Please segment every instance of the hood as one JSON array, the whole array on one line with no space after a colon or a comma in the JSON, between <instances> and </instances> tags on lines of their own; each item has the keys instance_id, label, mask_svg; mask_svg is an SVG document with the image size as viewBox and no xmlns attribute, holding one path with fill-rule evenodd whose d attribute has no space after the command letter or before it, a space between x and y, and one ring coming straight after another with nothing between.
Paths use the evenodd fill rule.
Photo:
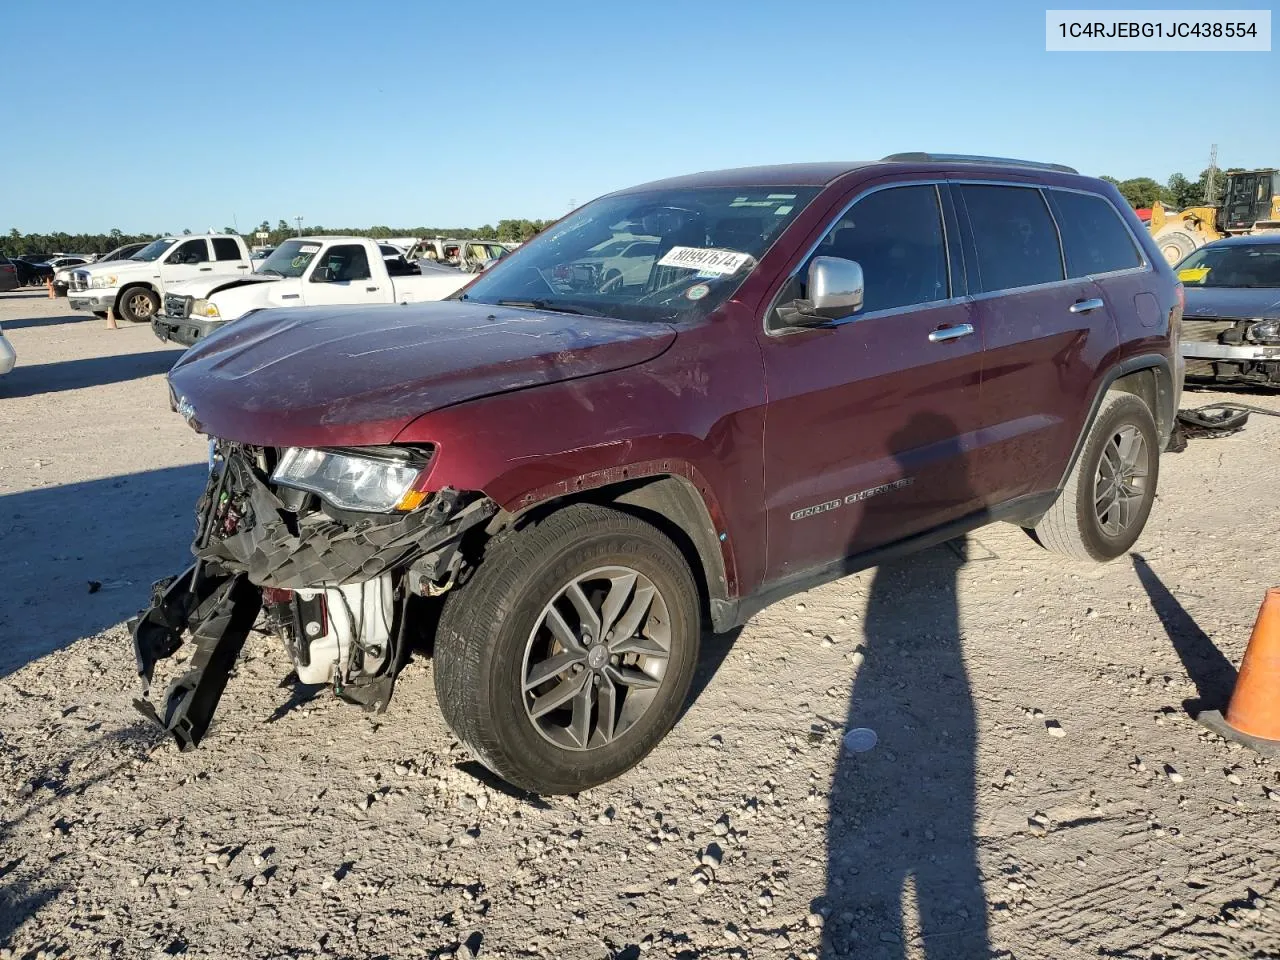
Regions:
<instances>
[{"instance_id":1,"label":"hood","mask_svg":"<svg viewBox=\"0 0 1280 960\"><path fill-rule=\"evenodd\" d=\"M1264 318L1280 318L1280 288L1199 287L1185 286L1186 302L1183 319L1192 320L1201 318L1243 319Z\"/></svg>"},{"instance_id":2,"label":"hood","mask_svg":"<svg viewBox=\"0 0 1280 960\"><path fill-rule=\"evenodd\" d=\"M148 262L127 259L123 260L110 261L79 265L72 268L73 272L84 272L91 276L98 276L112 274L128 274L135 273L159 274L159 261Z\"/></svg>"},{"instance_id":3,"label":"hood","mask_svg":"<svg viewBox=\"0 0 1280 960\"><path fill-rule=\"evenodd\" d=\"M272 275L260 275L243 271L232 274L222 274L169 284L165 287L167 293L183 296L190 296L196 299L205 298L211 293L221 289L249 284L260 283L279 282L282 278Z\"/></svg>"},{"instance_id":4,"label":"hood","mask_svg":"<svg viewBox=\"0 0 1280 960\"><path fill-rule=\"evenodd\" d=\"M174 404L197 430L212 436L265 446L353 446L391 443L404 427L425 413L475 398L618 370L656 357L668 348L677 335L671 326L448 301L340 308L330 306L265 310L228 324L184 353L169 375Z\"/></svg>"}]
</instances>

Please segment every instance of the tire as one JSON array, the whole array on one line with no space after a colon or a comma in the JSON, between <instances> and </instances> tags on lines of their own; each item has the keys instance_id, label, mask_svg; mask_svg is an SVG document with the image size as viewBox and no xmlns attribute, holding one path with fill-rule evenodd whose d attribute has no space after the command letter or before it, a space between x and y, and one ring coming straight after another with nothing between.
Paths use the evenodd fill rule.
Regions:
<instances>
[{"instance_id":1,"label":"tire","mask_svg":"<svg viewBox=\"0 0 1280 960\"><path fill-rule=\"evenodd\" d=\"M1176 263L1202 245L1188 232L1181 230L1173 230L1159 234L1155 239L1156 243L1167 262L1172 265Z\"/></svg>"},{"instance_id":2,"label":"tire","mask_svg":"<svg viewBox=\"0 0 1280 960\"><path fill-rule=\"evenodd\" d=\"M101 320L105 320L108 314L104 311L94 311L93 314L95 317Z\"/></svg>"},{"instance_id":3,"label":"tire","mask_svg":"<svg viewBox=\"0 0 1280 960\"><path fill-rule=\"evenodd\" d=\"M631 515L600 506L578 503L551 514L533 526L500 534L486 546L484 557L471 580L446 595L435 639L435 689L446 723L486 767L515 786L537 794L574 793L614 779L643 759L672 728L686 699L697 660L701 624L699 594L687 563L676 545L658 530ZM587 622L565 591L581 579L580 596L598 612L615 589L631 599L616 609L616 623L624 625L636 604L649 611L633 633L591 646L580 643L581 654L556 640L566 630L576 639ZM577 697L602 698L606 689L614 692L610 738L598 703L585 709L587 737L574 735ZM546 663L578 657L581 663L550 674ZM540 666L546 679L525 689L530 669ZM558 696L581 676L579 695L567 700ZM665 642L665 659L633 650L660 650ZM535 718L549 702L566 704ZM561 634L545 626L558 614ZM642 601L651 586L655 594L650 606ZM622 570L636 576L630 588Z\"/></svg>"},{"instance_id":4,"label":"tire","mask_svg":"<svg viewBox=\"0 0 1280 960\"><path fill-rule=\"evenodd\" d=\"M1079 456L1056 502L1034 527L1033 534L1044 547L1074 559L1107 562L1127 553L1142 532L1155 498L1159 471L1159 443L1155 421L1145 402L1132 394L1110 392L1104 397ZM1133 458L1138 461L1126 488L1134 491L1134 496L1107 500L1095 507L1098 492L1115 488L1108 485L1108 478L1134 436L1140 437L1145 449Z\"/></svg>"},{"instance_id":5,"label":"tire","mask_svg":"<svg viewBox=\"0 0 1280 960\"><path fill-rule=\"evenodd\" d=\"M147 287L136 286L125 289L119 297L116 313L119 317L130 322L138 323L149 322L158 309L160 304L158 296Z\"/></svg>"}]
</instances>

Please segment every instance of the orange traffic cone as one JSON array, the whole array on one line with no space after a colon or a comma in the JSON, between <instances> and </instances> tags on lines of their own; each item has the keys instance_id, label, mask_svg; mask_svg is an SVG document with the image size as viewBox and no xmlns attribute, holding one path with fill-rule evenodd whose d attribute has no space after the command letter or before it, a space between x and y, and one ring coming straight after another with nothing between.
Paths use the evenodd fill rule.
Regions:
<instances>
[{"instance_id":1,"label":"orange traffic cone","mask_svg":"<svg viewBox=\"0 0 1280 960\"><path fill-rule=\"evenodd\" d=\"M54 289L53 281L49 279L46 283L48 298L52 299L56 299L56 295Z\"/></svg>"},{"instance_id":2,"label":"orange traffic cone","mask_svg":"<svg viewBox=\"0 0 1280 960\"><path fill-rule=\"evenodd\" d=\"M1220 735L1249 747L1267 756L1280 757L1280 587L1268 589L1260 608L1225 717L1217 711L1203 711L1197 719L1204 725Z\"/></svg>"}]
</instances>

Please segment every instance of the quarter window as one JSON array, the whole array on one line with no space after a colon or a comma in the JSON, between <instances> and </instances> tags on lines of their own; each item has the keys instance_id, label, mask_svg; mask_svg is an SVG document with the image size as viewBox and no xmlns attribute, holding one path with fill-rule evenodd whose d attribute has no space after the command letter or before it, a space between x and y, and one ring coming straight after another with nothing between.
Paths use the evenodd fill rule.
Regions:
<instances>
[{"instance_id":1,"label":"quarter window","mask_svg":"<svg viewBox=\"0 0 1280 960\"><path fill-rule=\"evenodd\" d=\"M1048 196L1061 233L1068 276L1075 278L1141 266L1142 261L1131 235L1110 202L1099 196L1052 189Z\"/></svg>"},{"instance_id":2,"label":"quarter window","mask_svg":"<svg viewBox=\"0 0 1280 960\"><path fill-rule=\"evenodd\" d=\"M215 257L219 261L234 261L242 259L239 246L233 237L214 237L212 241Z\"/></svg>"},{"instance_id":3,"label":"quarter window","mask_svg":"<svg viewBox=\"0 0 1280 960\"><path fill-rule=\"evenodd\" d=\"M983 293L1064 280L1062 254L1055 227L1040 191L1032 188L966 184L957 184L956 189L964 204L975 240L980 288Z\"/></svg>"},{"instance_id":4,"label":"quarter window","mask_svg":"<svg viewBox=\"0 0 1280 960\"><path fill-rule=\"evenodd\" d=\"M949 295L946 248L937 191L933 184L889 188L869 194L844 213L820 243L813 256L837 257L855 261L862 267L865 287L862 314L947 299ZM811 257L798 278L805 282Z\"/></svg>"}]
</instances>

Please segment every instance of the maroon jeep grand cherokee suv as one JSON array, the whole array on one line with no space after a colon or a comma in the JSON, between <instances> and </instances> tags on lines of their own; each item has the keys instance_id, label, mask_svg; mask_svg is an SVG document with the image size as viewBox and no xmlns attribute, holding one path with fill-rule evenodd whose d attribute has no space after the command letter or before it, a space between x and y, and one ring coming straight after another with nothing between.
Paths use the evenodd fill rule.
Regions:
<instances>
[{"instance_id":1,"label":"maroon jeep grand cherokee suv","mask_svg":"<svg viewBox=\"0 0 1280 960\"><path fill-rule=\"evenodd\" d=\"M983 158L901 153L879 162L758 167L674 178L607 195L568 215L445 303L266 310L237 321L189 350L169 374L175 409L211 440L210 481L198 505L193 567L156 587L152 606L131 624L143 684L188 634L198 649L157 710L144 698L137 705L188 748L203 737L236 656L260 612L285 644L303 681L331 683L338 696L381 711L410 642L434 639L435 685L447 723L489 768L516 785L543 793L577 791L616 776L643 758L672 726L686 697L704 625L725 632L780 597L999 519L1023 525L1045 546L1081 560L1106 561L1127 551L1145 524L1180 393L1180 285L1115 187L1060 166Z\"/></svg>"}]
</instances>

